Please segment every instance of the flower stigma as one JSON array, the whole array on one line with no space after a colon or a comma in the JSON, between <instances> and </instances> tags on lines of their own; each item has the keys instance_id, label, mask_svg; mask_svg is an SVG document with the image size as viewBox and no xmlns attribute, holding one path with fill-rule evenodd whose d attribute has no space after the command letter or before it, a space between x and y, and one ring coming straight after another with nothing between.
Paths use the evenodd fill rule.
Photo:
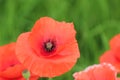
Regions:
<instances>
[{"instance_id":1,"label":"flower stigma","mask_svg":"<svg viewBox=\"0 0 120 80\"><path fill-rule=\"evenodd\" d=\"M54 42L49 40L50 41L45 42L44 45L45 51L50 52L51 52L55 49L55 45Z\"/></svg>"}]
</instances>

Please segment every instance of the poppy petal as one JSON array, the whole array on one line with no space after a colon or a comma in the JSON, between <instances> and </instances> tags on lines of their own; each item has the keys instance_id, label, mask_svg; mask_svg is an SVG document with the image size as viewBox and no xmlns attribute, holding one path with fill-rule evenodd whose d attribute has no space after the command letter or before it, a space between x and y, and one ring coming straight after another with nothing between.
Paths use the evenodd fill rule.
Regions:
<instances>
[{"instance_id":1,"label":"poppy petal","mask_svg":"<svg viewBox=\"0 0 120 80\"><path fill-rule=\"evenodd\" d=\"M110 43L110 48L113 49L115 49L120 48L120 34L118 34L111 39L109 45Z\"/></svg>"},{"instance_id":2,"label":"poppy petal","mask_svg":"<svg viewBox=\"0 0 120 80\"><path fill-rule=\"evenodd\" d=\"M0 77L1 79L0 80L14 80L12 79L20 80L24 80L22 79L26 80L22 77L22 72L25 68L18 60L15 54L15 49L16 43L12 43L2 46L0 46ZM31 77L35 76L34 77L35 79L34 80L39 77L32 74Z\"/></svg>"},{"instance_id":3,"label":"poppy petal","mask_svg":"<svg viewBox=\"0 0 120 80\"><path fill-rule=\"evenodd\" d=\"M100 63L105 63L103 62L110 63L116 67L118 71L120 71L119 67L120 69L120 62L116 56L114 54L116 53L112 50L108 50L110 51L106 51L100 58Z\"/></svg>"},{"instance_id":4,"label":"poppy petal","mask_svg":"<svg viewBox=\"0 0 120 80\"><path fill-rule=\"evenodd\" d=\"M20 65L19 64L19 63L15 55L14 48L15 50L15 43L10 43L10 44L3 46L0 47L0 65L1 63L0 68L0 76L8 78L16 78L21 76L21 73L24 68Z\"/></svg>"},{"instance_id":5,"label":"poppy petal","mask_svg":"<svg viewBox=\"0 0 120 80\"><path fill-rule=\"evenodd\" d=\"M115 68L110 64L106 63L101 63L103 64L94 65L87 68L83 71L78 72L73 74L74 80L116 80L116 75L117 73Z\"/></svg>"},{"instance_id":6,"label":"poppy petal","mask_svg":"<svg viewBox=\"0 0 120 80\"><path fill-rule=\"evenodd\" d=\"M85 72L77 72L73 74L74 80L92 80L88 77L90 76Z\"/></svg>"},{"instance_id":7,"label":"poppy petal","mask_svg":"<svg viewBox=\"0 0 120 80\"><path fill-rule=\"evenodd\" d=\"M98 69L98 65L96 69L94 69L94 76L95 80L115 80L116 76L117 73L115 68L110 64L103 63L103 65L99 66L99 67Z\"/></svg>"},{"instance_id":8,"label":"poppy petal","mask_svg":"<svg viewBox=\"0 0 120 80\"><path fill-rule=\"evenodd\" d=\"M120 78L117 78L117 80L120 80Z\"/></svg>"}]
</instances>

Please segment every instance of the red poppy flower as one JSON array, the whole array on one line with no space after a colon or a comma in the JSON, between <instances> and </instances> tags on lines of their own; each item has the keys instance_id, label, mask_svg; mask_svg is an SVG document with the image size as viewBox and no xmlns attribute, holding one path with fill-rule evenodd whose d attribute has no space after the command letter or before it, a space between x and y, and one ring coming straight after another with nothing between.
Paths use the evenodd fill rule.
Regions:
<instances>
[{"instance_id":1,"label":"red poppy flower","mask_svg":"<svg viewBox=\"0 0 120 80\"><path fill-rule=\"evenodd\" d=\"M20 80L25 80L22 76L22 71L25 69L20 63L17 59L15 53L15 43L11 43L0 47L0 80L11 80L15 79ZM34 77L36 79L39 77ZM35 79L30 79L33 80Z\"/></svg>"},{"instance_id":2,"label":"red poppy flower","mask_svg":"<svg viewBox=\"0 0 120 80\"><path fill-rule=\"evenodd\" d=\"M105 52L100 58L100 63L102 63L106 62L110 63L116 67L119 72L120 72L120 34L117 35L110 40L110 50Z\"/></svg>"},{"instance_id":3,"label":"red poppy flower","mask_svg":"<svg viewBox=\"0 0 120 80\"><path fill-rule=\"evenodd\" d=\"M117 34L117 35L113 37L110 41L110 49L113 49L111 50L115 49L120 48L120 34Z\"/></svg>"},{"instance_id":4,"label":"red poppy flower","mask_svg":"<svg viewBox=\"0 0 120 80\"><path fill-rule=\"evenodd\" d=\"M80 55L78 48L78 45L76 40L75 37L76 32L75 32L73 23L69 23L61 22L56 21L48 17L44 17L40 19L35 23L35 24L31 32L27 32L20 35L17 41L16 46L16 52L18 59L19 57L20 62L24 64L24 66L28 68L28 70L29 70L35 74L40 76L43 77L53 77L58 76L66 72L71 69L74 65L76 63L77 59Z\"/></svg>"},{"instance_id":5,"label":"red poppy flower","mask_svg":"<svg viewBox=\"0 0 120 80\"><path fill-rule=\"evenodd\" d=\"M116 53L115 51L111 50L108 51L106 51L100 58L100 63L104 63L105 62L110 63L115 66L119 73L120 69L120 60L113 54Z\"/></svg>"},{"instance_id":6,"label":"red poppy flower","mask_svg":"<svg viewBox=\"0 0 120 80\"><path fill-rule=\"evenodd\" d=\"M117 78L116 77L117 73L115 69L111 64L103 63L102 64L96 65L91 66L87 68L83 71L77 72L73 74L74 78L74 80L116 80Z\"/></svg>"}]
</instances>

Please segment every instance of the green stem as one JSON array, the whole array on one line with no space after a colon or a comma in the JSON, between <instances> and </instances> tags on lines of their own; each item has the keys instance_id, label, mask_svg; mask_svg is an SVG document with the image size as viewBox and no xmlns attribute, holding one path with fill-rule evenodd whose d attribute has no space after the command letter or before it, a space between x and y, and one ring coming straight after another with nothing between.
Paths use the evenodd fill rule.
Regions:
<instances>
[{"instance_id":1,"label":"green stem","mask_svg":"<svg viewBox=\"0 0 120 80\"><path fill-rule=\"evenodd\" d=\"M54 80L51 78L47 79L50 80Z\"/></svg>"}]
</instances>

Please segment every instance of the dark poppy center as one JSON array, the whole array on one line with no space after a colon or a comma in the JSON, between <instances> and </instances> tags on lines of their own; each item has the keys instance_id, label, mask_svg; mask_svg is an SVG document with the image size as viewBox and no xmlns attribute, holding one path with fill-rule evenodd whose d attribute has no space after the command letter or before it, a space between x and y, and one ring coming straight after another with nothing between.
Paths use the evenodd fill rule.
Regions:
<instances>
[{"instance_id":1,"label":"dark poppy center","mask_svg":"<svg viewBox=\"0 0 120 80\"><path fill-rule=\"evenodd\" d=\"M54 42L49 40L50 41L48 41L44 43L44 47L45 51L50 52L52 52L55 48L55 43Z\"/></svg>"}]
</instances>

